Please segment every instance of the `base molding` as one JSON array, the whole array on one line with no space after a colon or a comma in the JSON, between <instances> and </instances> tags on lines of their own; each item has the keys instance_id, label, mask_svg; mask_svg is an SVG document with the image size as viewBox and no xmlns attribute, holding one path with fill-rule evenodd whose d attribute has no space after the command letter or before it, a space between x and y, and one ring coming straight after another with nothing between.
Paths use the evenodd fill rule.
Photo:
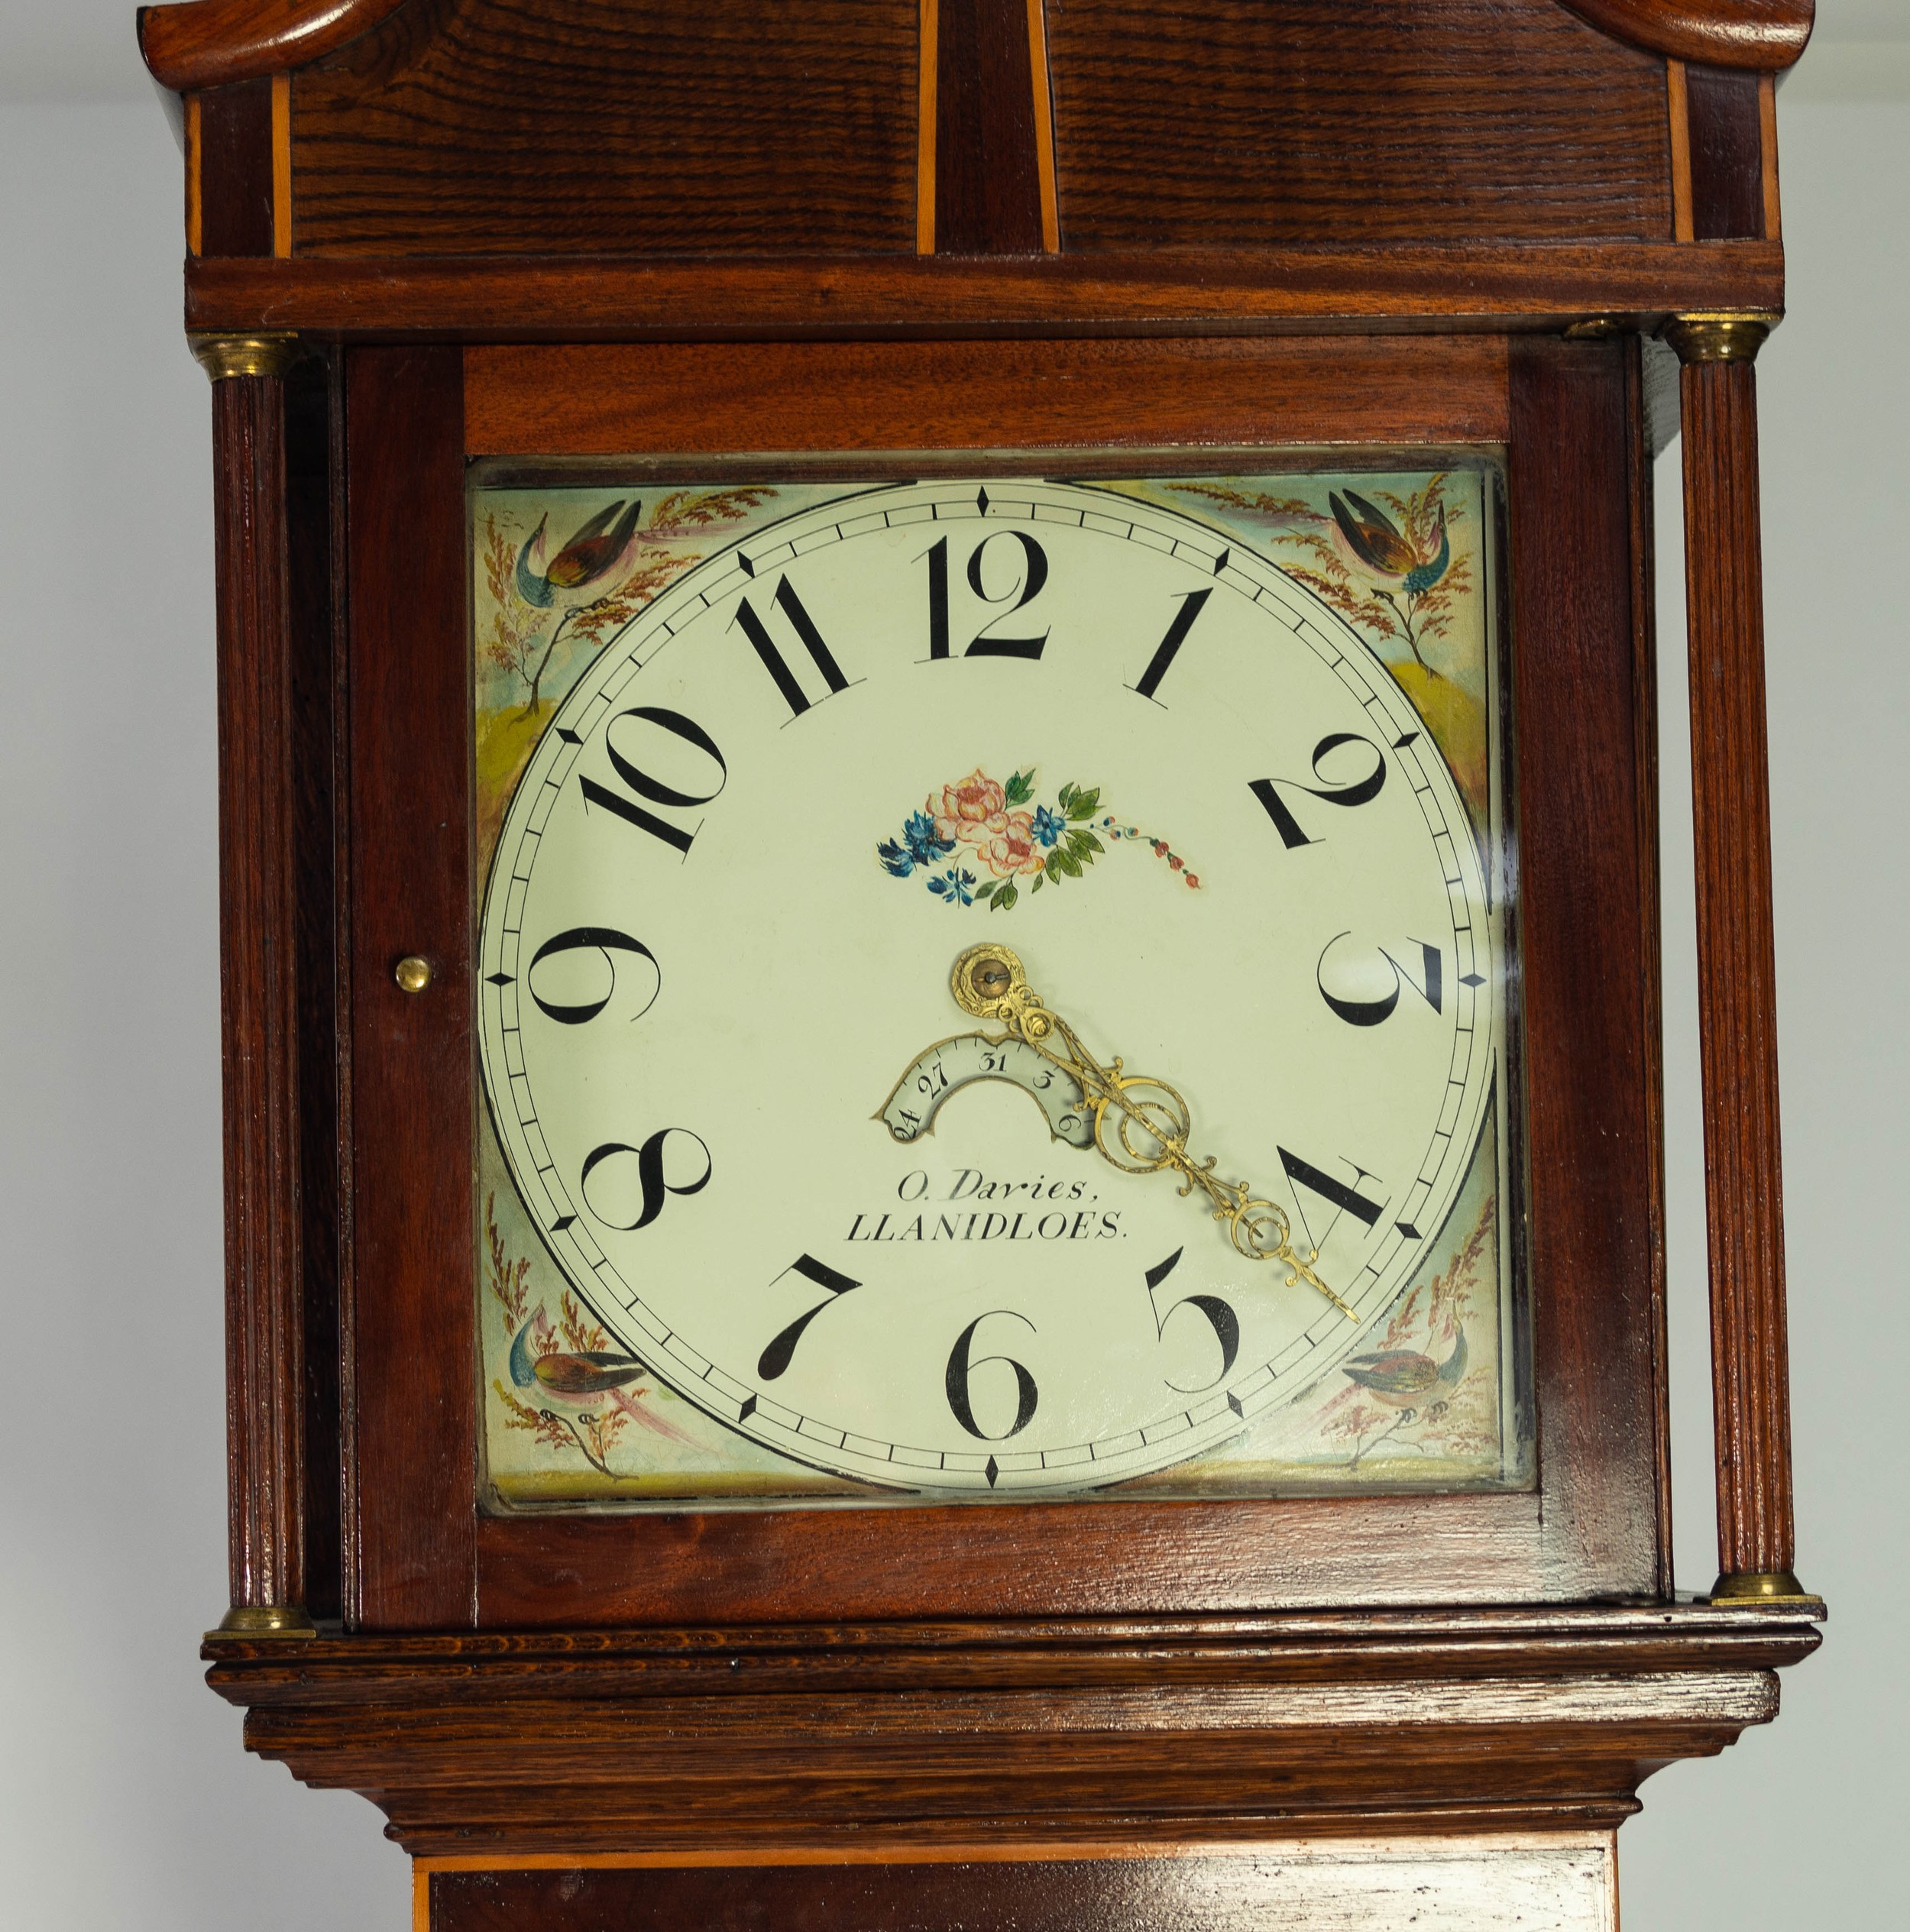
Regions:
<instances>
[{"instance_id":1,"label":"base molding","mask_svg":"<svg viewBox=\"0 0 1910 1932\"><path fill-rule=\"evenodd\" d=\"M1059 1621L209 1639L211 1685L246 1711L246 1744L314 1785L358 1790L387 1812L388 1834L416 1856L474 1856L493 1868L541 1856L652 1855L673 1865L714 1850L762 1865L796 1847L809 1856L903 1858L933 1848L1122 1846L1152 1849L1303 1840L1609 1832L1637 1808L1639 1783L1668 1762L1716 1752L1777 1711L1776 1670L1817 1647L1821 1606L1666 1604Z\"/></svg>"}]
</instances>

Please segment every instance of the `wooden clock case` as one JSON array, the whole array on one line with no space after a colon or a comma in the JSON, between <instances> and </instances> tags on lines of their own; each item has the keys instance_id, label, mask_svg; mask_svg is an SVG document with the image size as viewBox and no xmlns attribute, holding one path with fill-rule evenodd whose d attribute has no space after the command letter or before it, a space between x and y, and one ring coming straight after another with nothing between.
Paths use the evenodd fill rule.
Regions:
<instances>
[{"instance_id":1,"label":"wooden clock case","mask_svg":"<svg viewBox=\"0 0 1910 1932\"><path fill-rule=\"evenodd\" d=\"M714 0L692 10L551 0L530 16L492 0L200 0L141 15L148 65L181 98L187 166L186 323L213 384L218 527L233 1610L205 1651L254 1749L374 1798L428 1875L424 1907L443 1927L746 1914L766 1897L821 1922L912 1923L906 1872L935 1859L978 1924L1021 1907L1042 1923L1258 1909L1217 1846L1463 1837L1601 1853L1646 1774L1775 1714L1775 1669L1813 1649L1822 1607L1795 1584L1789 1515L1752 355L1782 307L1773 82L1808 34L1811 0ZM1502 451L1516 742L1520 1015L1538 1481L1528 1493L500 1518L478 1508L471 1144L474 1094L465 468L473 457L843 454L1165 450L1196 468L1239 451L1354 445ZM1722 1576L1710 1600L1676 1598L1670 1570L1659 1025L1651 462L1682 393ZM815 1888L864 1860L853 1912ZM393 982L405 955L434 969L422 995Z\"/></svg>"}]
</instances>

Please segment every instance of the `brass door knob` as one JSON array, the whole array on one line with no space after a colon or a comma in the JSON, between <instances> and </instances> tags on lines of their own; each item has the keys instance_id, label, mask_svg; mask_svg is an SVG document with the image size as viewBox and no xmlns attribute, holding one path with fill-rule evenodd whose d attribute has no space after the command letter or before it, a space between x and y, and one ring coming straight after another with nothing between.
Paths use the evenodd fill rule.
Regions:
<instances>
[{"instance_id":1,"label":"brass door knob","mask_svg":"<svg viewBox=\"0 0 1910 1932\"><path fill-rule=\"evenodd\" d=\"M407 955L398 961L394 969L394 978L400 988L409 994L420 993L429 986L433 976L431 965L425 958L414 955Z\"/></svg>"}]
</instances>

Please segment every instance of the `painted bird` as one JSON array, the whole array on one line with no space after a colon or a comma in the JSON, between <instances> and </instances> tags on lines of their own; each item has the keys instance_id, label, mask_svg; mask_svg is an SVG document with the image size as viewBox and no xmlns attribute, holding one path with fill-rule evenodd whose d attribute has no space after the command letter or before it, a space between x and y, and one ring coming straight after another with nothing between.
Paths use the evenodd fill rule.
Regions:
<instances>
[{"instance_id":1,"label":"painted bird","mask_svg":"<svg viewBox=\"0 0 1910 1932\"><path fill-rule=\"evenodd\" d=\"M1465 1332L1460 1328L1451 1354L1443 1364L1436 1364L1427 1354L1412 1351L1390 1351L1356 1355L1342 1372L1383 1403L1402 1411L1401 1421L1411 1421L1423 1409L1429 1418L1442 1413L1468 1367L1468 1353Z\"/></svg>"},{"instance_id":2,"label":"painted bird","mask_svg":"<svg viewBox=\"0 0 1910 1932\"><path fill-rule=\"evenodd\" d=\"M1383 584L1416 597L1436 584L1450 565L1451 549L1444 504L1438 510L1439 545L1436 555L1423 558L1385 512L1355 492L1329 494L1329 505L1343 552L1365 573Z\"/></svg>"},{"instance_id":3,"label":"painted bird","mask_svg":"<svg viewBox=\"0 0 1910 1932\"><path fill-rule=\"evenodd\" d=\"M520 1326L512 1343L508 1364L513 1383L521 1390L535 1388L573 1404L587 1405L607 1397L610 1403L652 1430L679 1442L694 1445L694 1440L651 1411L639 1407L621 1391L647 1372L639 1359L618 1351L597 1350L539 1351L542 1343L552 1334L548 1318L541 1306Z\"/></svg>"},{"instance_id":4,"label":"painted bird","mask_svg":"<svg viewBox=\"0 0 1910 1932\"><path fill-rule=\"evenodd\" d=\"M646 1371L641 1361L625 1353L608 1351L539 1352L539 1345L552 1333L549 1319L540 1306L519 1328L510 1348L510 1367L512 1380L520 1389L536 1386L573 1401L588 1401L601 1393L639 1379Z\"/></svg>"},{"instance_id":5,"label":"painted bird","mask_svg":"<svg viewBox=\"0 0 1910 1932\"><path fill-rule=\"evenodd\" d=\"M544 561L549 515L545 513L519 553L515 568L516 585L520 595L534 608L575 610L608 593L613 587L613 574L635 545L636 526L641 510L641 501L617 500L581 525L545 567Z\"/></svg>"}]
</instances>

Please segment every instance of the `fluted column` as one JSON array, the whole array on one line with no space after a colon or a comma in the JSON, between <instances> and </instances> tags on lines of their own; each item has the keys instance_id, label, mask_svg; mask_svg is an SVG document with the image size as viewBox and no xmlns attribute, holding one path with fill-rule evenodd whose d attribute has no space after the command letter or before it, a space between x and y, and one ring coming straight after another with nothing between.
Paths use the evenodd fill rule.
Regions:
<instances>
[{"instance_id":1,"label":"fluted column","mask_svg":"<svg viewBox=\"0 0 1910 1932\"><path fill-rule=\"evenodd\" d=\"M290 336L193 337L192 350L212 377L216 561L230 1607L219 1631L254 1635L310 1635L306 1610L302 1266L296 1038L293 746L284 442L284 376L296 354Z\"/></svg>"},{"instance_id":2,"label":"fluted column","mask_svg":"<svg viewBox=\"0 0 1910 1932\"><path fill-rule=\"evenodd\" d=\"M1804 1595L1795 1574L1776 1035L1754 357L1769 332L1769 316L1696 315L1676 318L1665 334L1680 358L1698 959L1720 1570L1714 1597L1778 1600Z\"/></svg>"}]
</instances>

